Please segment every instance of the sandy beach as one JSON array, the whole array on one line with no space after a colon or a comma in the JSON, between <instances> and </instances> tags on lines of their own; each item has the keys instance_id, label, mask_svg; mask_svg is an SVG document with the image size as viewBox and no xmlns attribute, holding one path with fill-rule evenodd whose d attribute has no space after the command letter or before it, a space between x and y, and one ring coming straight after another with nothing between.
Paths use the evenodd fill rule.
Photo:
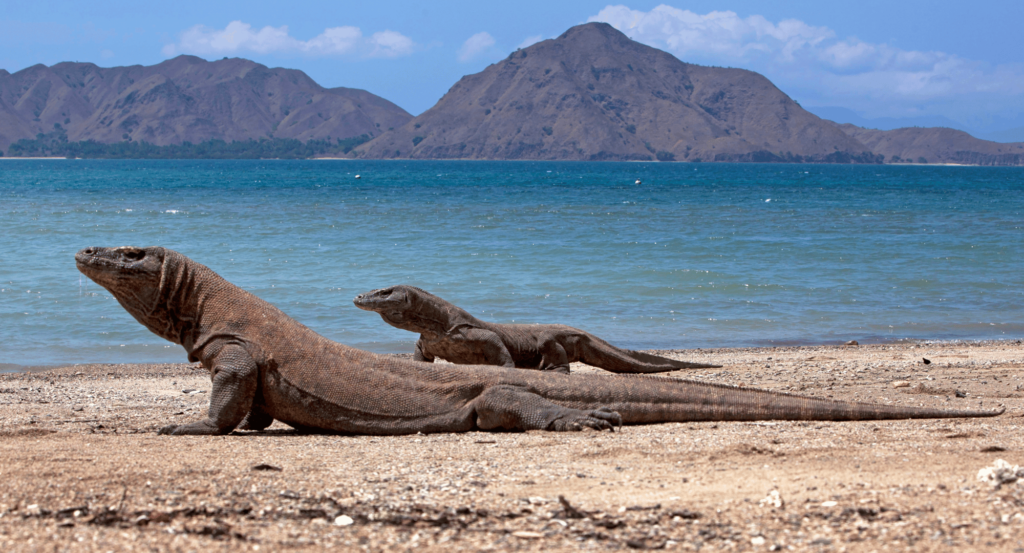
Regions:
<instances>
[{"instance_id":1,"label":"sandy beach","mask_svg":"<svg viewBox=\"0 0 1024 553\"><path fill-rule=\"evenodd\" d=\"M840 399L953 408L1007 408L996 418L866 422L677 423L626 427L615 433L484 433L382 437L301 435L278 423L262 433L240 432L221 437L167 437L154 434L158 427L205 417L210 379L199 365L79 365L40 372L0 374L0 477L0 549L7 551L64 550L312 550L330 547L365 550L555 550L594 549L883 551L1020 550L1024 547L1024 486L1012 482L996 487L976 477L999 459L1024 464L1021 429L1024 347L1017 341L670 351L669 357L720 362L724 368L672 373L687 378ZM574 365L574 373L597 370Z\"/></svg>"}]
</instances>

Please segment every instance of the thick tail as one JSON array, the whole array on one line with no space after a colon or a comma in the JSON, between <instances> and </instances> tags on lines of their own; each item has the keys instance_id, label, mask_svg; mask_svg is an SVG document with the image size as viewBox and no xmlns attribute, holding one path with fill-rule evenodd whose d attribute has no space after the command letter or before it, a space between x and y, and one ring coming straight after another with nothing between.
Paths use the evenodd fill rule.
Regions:
<instances>
[{"instance_id":1,"label":"thick tail","mask_svg":"<svg viewBox=\"0 0 1024 553\"><path fill-rule=\"evenodd\" d=\"M616 373L629 373L640 374L666 372L684 369L711 368L718 368L722 366L708 364L679 361L636 351L619 349L594 336L588 336L580 345L580 361Z\"/></svg>"},{"instance_id":2,"label":"thick tail","mask_svg":"<svg viewBox=\"0 0 1024 553\"><path fill-rule=\"evenodd\" d=\"M949 410L829 400L762 390L659 377L623 375L619 376L589 375L574 375L565 383L551 374L548 381L534 382L536 392L551 401L567 407L589 410L603 407L618 412L625 423L642 423L704 421L811 420L842 421L896 419L985 417L1001 415L1005 410Z\"/></svg>"},{"instance_id":3,"label":"thick tail","mask_svg":"<svg viewBox=\"0 0 1024 553\"><path fill-rule=\"evenodd\" d=\"M652 365L662 364L667 363L675 368L672 370L686 369L709 368L721 368L721 365L698 363L675 360L662 357L637 351L630 350L626 350L630 356L640 362Z\"/></svg>"}]
</instances>

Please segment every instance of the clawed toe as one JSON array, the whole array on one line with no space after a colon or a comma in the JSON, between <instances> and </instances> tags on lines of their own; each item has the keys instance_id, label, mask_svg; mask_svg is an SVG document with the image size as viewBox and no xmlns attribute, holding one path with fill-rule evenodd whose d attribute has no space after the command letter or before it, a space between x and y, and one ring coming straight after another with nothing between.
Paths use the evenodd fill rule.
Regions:
<instances>
[{"instance_id":1,"label":"clawed toe","mask_svg":"<svg viewBox=\"0 0 1024 553\"><path fill-rule=\"evenodd\" d=\"M591 412L591 416L599 418L602 420L607 422L612 425L620 427L622 426L622 418L619 413L607 408L603 407Z\"/></svg>"},{"instance_id":2,"label":"clawed toe","mask_svg":"<svg viewBox=\"0 0 1024 553\"><path fill-rule=\"evenodd\" d=\"M606 408L602 408L596 410L579 412L576 416L572 416L557 422L553 428L554 430L571 431L580 431L586 428L597 430L606 430L614 432L616 425L621 426L621 416L616 412Z\"/></svg>"},{"instance_id":3,"label":"clawed toe","mask_svg":"<svg viewBox=\"0 0 1024 553\"><path fill-rule=\"evenodd\" d=\"M608 421L599 419L588 419L582 423L587 427L597 430L608 430L614 433L614 427Z\"/></svg>"}]
</instances>

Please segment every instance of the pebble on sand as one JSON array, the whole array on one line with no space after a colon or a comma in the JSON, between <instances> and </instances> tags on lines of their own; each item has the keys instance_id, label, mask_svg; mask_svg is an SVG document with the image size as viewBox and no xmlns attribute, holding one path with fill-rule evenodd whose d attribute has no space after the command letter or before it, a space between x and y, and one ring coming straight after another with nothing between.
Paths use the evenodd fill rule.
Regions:
<instances>
[{"instance_id":1,"label":"pebble on sand","mask_svg":"<svg viewBox=\"0 0 1024 553\"><path fill-rule=\"evenodd\" d=\"M334 520L334 525L339 526L349 526L354 524L354 520L350 517L346 515L338 515Z\"/></svg>"},{"instance_id":2,"label":"pebble on sand","mask_svg":"<svg viewBox=\"0 0 1024 553\"><path fill-rule=\"evenodd\" d=\"M781 508L784 506L784 502L780 495L779 490L772 490L766 497L759 502L760 506L764 507Z\"/></svg>"},{"instance_id":3,"label":"pebble on sand","mask_svg":"<svg viewBox=\"0 0 1024 553\"><path fill-rule=\"evenodd\" d=\"M1016 465L1011 465L1003 459L997 459L992 466L981 469L977 475L977 480L981 482L986 482L995 488L998 488L1005 484L1016 482L1024 477L1024 467Z\"/></svg>"}]
</instances>

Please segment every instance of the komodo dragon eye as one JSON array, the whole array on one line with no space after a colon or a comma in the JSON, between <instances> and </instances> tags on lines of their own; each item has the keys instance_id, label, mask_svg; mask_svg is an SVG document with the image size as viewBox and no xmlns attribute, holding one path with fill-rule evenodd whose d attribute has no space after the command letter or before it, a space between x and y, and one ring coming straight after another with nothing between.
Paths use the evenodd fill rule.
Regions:
<instances>
[{"instance_id":1,"label":"komodo dragon eye","mask_svg":"<svg viewBox=\"0 0 1024 553\"><path fill-rule=\"evenodd\" d=\"M144 250L134 250L132 251L128 251L123 254L125 258L129 261L138 261L143 259L146 255Z\"/></svg>"}]
</instances>

